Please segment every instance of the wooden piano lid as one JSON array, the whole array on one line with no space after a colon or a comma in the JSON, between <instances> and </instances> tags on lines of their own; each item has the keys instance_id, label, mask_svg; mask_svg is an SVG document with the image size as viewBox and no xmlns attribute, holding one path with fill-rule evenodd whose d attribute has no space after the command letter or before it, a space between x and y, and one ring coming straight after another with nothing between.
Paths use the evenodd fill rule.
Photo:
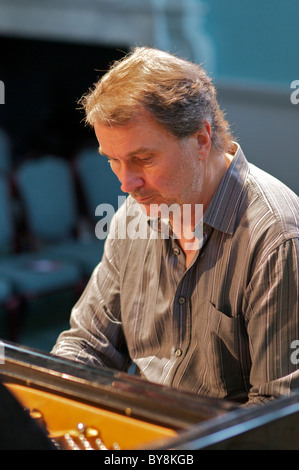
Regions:
<instances>
[{"instance_id":1,"label":"wooden piano lid","mask_svg":"<svg viewBox=\"0 0 299 470\"><path fill-rule=\"evenodd\" d=\"M78 439L78 425L81 424L89 429L97 429L109 449L113 448L116 442L121 449L139 448L144 445L163 439L175 438L182 431L197 423L223 414L236 407L228 402L203 398L146 381L132 375L108 369L91 367L70 361L22 346L4 342L3 361L0 357L0 379L23 407L28 409L40 418L49 436L53 439L61 440L61 436L72 435L73 439Z\"/></svg>"}]
</instances>

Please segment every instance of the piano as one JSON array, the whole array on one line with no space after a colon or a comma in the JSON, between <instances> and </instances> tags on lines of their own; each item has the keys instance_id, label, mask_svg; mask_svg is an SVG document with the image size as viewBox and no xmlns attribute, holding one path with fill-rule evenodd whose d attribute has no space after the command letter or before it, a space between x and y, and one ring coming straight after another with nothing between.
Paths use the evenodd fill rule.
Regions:
<instances>
[{"instance_id":1,"label":"piano","mask_svg":"<svg viewBox=\"0 0 299 470\"><path fill-rule=\"evenodd\" d=\"M290 449L299 450L299 391L263 405L247 408L228 401L199 396L146 381L133 375L108 369L91 367L10 342L1 341L0 358L0 450L104 450L112 452L121 451L190 451L206 449Z\"/></svg>"}]
</instances>

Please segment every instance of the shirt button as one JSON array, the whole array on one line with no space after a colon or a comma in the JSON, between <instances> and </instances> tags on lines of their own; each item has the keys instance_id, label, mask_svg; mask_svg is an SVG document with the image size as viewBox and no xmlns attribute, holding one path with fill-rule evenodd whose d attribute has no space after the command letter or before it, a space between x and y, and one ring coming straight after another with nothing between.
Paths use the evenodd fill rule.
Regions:
<instances>
[{"instance_id":1,"label":"shirt button","mask_svg":"<svg viewBox=\"0 0 299 470\"><path fill-rule=\"evenodd\" d=\"M177 256L180 254L180 249L176 247L173 249L173 254Z\"/></svg>"},{"instance_id":2,"label":"shirt button","mask_svg":"<svg viewBox=\"0 0 299 470\"><path fill-rule=\"evenodd\" d=\"M179 297L178 301L180 305L181 304L184 304L186 300L185 297L181 297L183 296Z\"/></svg>"},{"instance_id":3,"label":"shirt button","mask_svg":"<svg viewBox=\"0 0 299 470\"><path fill-rule=\"evenodd\" d=\"M175 352L176 357L180 357L182 354L182 350L180 349L176 349Z\"/></svg>"}]
</instances>

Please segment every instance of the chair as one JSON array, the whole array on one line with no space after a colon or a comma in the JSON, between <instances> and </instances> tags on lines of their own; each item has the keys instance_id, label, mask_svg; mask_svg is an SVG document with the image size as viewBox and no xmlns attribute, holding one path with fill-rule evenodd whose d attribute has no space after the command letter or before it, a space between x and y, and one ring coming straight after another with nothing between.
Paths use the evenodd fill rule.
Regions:
<instances>
[{"instance_id":1,"label":"chair","mask_svg":"<svg viewBox=\"0 0 299 470\"><path fill-rule=\"evenodd\" d=\"M10 288L24 301L54 292L70 288L74 289L81 285L82 279L80 268L75 264L61 259L51 253L44 250L39 252L30 252L14 253L14 224L12 208L12 203L10 197L10 186L6 177L0 174L0 224L1 228L0 235L0 277L5 279L9 286L2 284L2 292L4 297Z\"/></svg>"},{"instance_id":2,"label":"chair","mask_svg":"<svg viewBox=\"0 0 299 470\"><path fill-rule=\"evenodd\" d=\"M96 215L95 212L97 206L102 203L111 204L116 211L119 205L118 196L126 197L120 188L120 183L117 177L111 170L106 158L100 155L99 154L96 148L87 148L78 154L75 161L75 165L78 179L85 197L88 212L92 220L95 220Z\"/></svg>"},{"instance_id":3,"label":"chair","mask_svg":"<svg viewBox=\"0 0 299 470\"><path fill-rule=\"evenodd\" d=\"M71 169L68 162L58 157L47 155L37 160L28 161L21 166L16 173L16 183L25 211L29 231L33 238L36 247L45 249L55 257L75 263L79 266L83 277L89 277L92 271L102 258L103 242L95 238L90 240L77 240L76 235L76 226L79 219L74 181Z\"/></svg>"}]
</instances>

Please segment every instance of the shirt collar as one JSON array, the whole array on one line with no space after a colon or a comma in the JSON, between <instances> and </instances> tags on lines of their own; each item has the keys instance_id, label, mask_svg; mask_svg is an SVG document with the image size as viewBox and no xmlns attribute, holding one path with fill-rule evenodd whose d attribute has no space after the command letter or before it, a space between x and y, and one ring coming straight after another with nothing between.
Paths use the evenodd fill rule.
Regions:
<instances>
[{"instance_id":1,"label":"shirt collar","mask_svg":"<svg viewBox=\"0 0 299 470\"><path fill-rule=\"evenodd\" d=\"M209 226L225 233L232 234L234 230L237 211L249 169L249 165L241 148L236 142L235 145L237 149L231 163L221 181L203 217L204 231L208 231ZM169 233L169 225L164 220L147 217L147 220L152 229L161 232Z\"/></svg>"},{"instance_id":2,"label":"shirt collar","mask_svg":"<svg viewBox=\"0 0 299 470\"><path fill-rule=\"evenodd\" d=\"M203 221L208 225L220 231L230 234L234 233L236 215L245 184L246 184L246 179L249 169L249 165L241 148L238 144L235 144L237 149L229 167L222 179L204 215Z\"/></svg>"}]
</instances>

